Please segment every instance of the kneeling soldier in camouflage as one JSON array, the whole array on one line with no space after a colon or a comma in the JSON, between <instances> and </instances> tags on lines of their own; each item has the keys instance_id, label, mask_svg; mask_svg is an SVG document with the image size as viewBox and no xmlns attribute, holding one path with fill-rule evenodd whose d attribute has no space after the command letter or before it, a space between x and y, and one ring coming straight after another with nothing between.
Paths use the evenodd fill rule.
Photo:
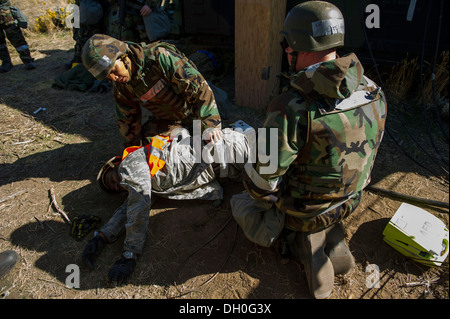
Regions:
<instances>
[{"instance_id":1,"label":"kneeling soldier in camouflage","mask_svg":"<svg viewBox=\"0 0 450 319\"><path fill-rule=\"evenodd\" d=\"M112 285L120 285L128 279L136 265L137 256L142 255L149 221L149 213L155 195L172 199L186 199L221 200L223 196L221 187L215 177L238 178L248 158L250 150L248 141L244 134L228 129L223 130L223 138L213 147L211 143L203 144L200 150L201 158L197 154L191 137L186 129L180 129L171 136L165 136L159 135L149 139L149 143L145 146L128 147L124 151L123 155L113 158L105 164L98 174L98 180L102 188L109 192L129 191L127 200L117 209L112 217L88 243L83 251L82 258L85 264L93 270L95 261L106 244L114 242L125 230L124 251L122 257L113 265L108 274L108 279ZM220 171L220 176L215 175Z\"/></svg>"},{"instance_id":2,"label":"kneeling soldier in camouflage","mask_svg":"<svg viewBox=\"0 0 450 319\"><path fill-rule=\"evenodd\" d=\"M233 214L249 239L264 246L277 245L279 253L300 261L304 268L311 293L316 298L328 298L332 292L335 274L345 274L354 266L354 259L344 240L344 231L341 222L353 212L361 201L364 189L369 183L376 154L383 137L386 118L386 103L383 93L377 85L363 75L362 65L354 53L339 57L335 49L344 45L344 20L341 12L335 5L322 1L307 1L296 6L287 14L282 33L285 39L282 43L290 66L290 86L269 104L264 128L277 128L277 135L268 139L269 143L278 142L278 166L273 172L261 173L267 164L257 163L253 173L243 177L248 194L232 197Z\"/></svg>"}]
</instances>

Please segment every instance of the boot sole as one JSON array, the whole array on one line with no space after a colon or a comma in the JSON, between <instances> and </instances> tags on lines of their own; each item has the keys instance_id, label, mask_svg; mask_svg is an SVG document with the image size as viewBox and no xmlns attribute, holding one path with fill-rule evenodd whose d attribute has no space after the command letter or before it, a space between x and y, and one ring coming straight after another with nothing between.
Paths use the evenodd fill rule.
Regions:
<instances>
[{"instance_id":1,"label":"boot sole","mask_svg":"<svg viewBox=\"0 0 450 319\"><path fill-rule=\"evenodd\" d=\"M0 261L5 255L5 257L4 261L3 259L4 265L0 267L0 279L4 276L14 267L17 262L19 258L18 254L14 251L10 250L0 253Z\"/></svg>"}]
</instances>

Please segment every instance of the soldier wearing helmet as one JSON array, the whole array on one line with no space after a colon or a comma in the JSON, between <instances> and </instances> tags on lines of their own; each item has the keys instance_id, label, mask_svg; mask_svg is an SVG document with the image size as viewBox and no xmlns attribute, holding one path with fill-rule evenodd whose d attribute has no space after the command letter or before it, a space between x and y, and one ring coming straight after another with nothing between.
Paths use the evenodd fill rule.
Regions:
<instances>
[{"instance_id":1,"label":"soldier wearing helmet","mask_svg":"<svg viewBox=\"0 0 450 319\"><path fill-rule=\"evenodd\" d=\"M87 41L82 52L82 60L85 67L96 79L101 80L107 78L114 82L113 89L114 93L116 113L120 131L125 147L137 145L148 142L145 137L160 134L169 135L171 130L176 127L192 128L194 119L200 121L204 139L214 143L221 139L221 119L213 93L207 82L189 59L173 45L159 41L147 45L121 41L109 36L101 34L96 34ZM146 128L141 128L142 107L152 112L153 121Z\"/></svg>"},{"instance_id":2,"label":"soldier wearing helmet","mask_svg":"<svg viewBox=\"0 0 450 319\"><path fill-rule=\"evenodd\" d=\"M278 151L278 168L269 172L262 171L268 165L258 162L252 171L245 170L244 181L248 194L233 197L231 201L233 214L249 239L264 246L276 245L279 253L298 261L303 265L311 294L318 299L329 297L332 292L335 275L348 273L354 265L354 259L344 239L345 231L341 222L355 211L362 199L364 189L369 183L376 155L384 133L386 117L386 101L380 88L364 75L363 67L354 53L338 56L336 49L344 45L344 19L340 10L333 4L323 1L306 1L297 5L287 14L281 34L284 38L282 45L290 63L289 84L280 95L270 102L264 127L267 131L267 148L276 143ZM277 135L270 135L269 128L277 128ZM259 214L254 217L255 207L259 207Z\"/></svg>"}]
</instances>

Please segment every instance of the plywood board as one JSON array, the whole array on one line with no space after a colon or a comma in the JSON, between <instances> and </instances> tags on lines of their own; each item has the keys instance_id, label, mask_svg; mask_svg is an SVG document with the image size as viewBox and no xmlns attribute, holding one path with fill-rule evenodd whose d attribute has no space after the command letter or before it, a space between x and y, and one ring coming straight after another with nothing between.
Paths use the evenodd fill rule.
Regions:
<instances>
[{"instance_id":1,"label":"plywood board","mask_svg":"<svg viewBox=\"0 0 450 319\"><path fill-rule=\"evenodd\" d=\"M279 86L279 80L277 77L280 73L283 52L279 44L282 39L281 32L286 13L286 0L235 0L235 101L236 105L262 109L266 108L271 98L278 94Z\"/></svg>"}]
</instances>

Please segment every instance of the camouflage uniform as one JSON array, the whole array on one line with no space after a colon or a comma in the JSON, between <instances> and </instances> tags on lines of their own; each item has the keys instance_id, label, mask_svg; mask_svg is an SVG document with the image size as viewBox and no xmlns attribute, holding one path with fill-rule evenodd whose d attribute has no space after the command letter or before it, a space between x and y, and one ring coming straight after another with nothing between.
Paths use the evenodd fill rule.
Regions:
<instances>
[{"instance_id":1,"label":"camouflage uniform","mask_svg":"<svg viewBox=\"0 0 450 319\"><path fill-rule=\"evenodd\" d=\"M83 50L82 59L87 70L99 80L104 79L111 71L117 59L126 54L135 65L136 70L128 83L114 82L113 90L114 94L117 119L125 147L136 145L146 142L145 136L164 135L169 135L170 129L176 125L188 128L192 126L193 120L200 120L202 124L201 130L221 128L221 119L214 95L207 82L189 59L173 45L162 42L155 42L142 46L132 42L123 42L105 35L94 35L86 44ZM145 133L141 128L141 121L142 115L141 106L152 113L154 121Z\"/></svg>"},{"instance_id":2,"label":"camouflage uniform","mask_svg":"<svg viewBox=\"0 0 450 319\"><path fill-rule=\"evenodd\" d=\"M137 65L139 70L128 84L114 83L114 94L120 130L126 144L136 145L140 138L141 105L152 113L154 120L154 128L150 127L144 136L149 136L166 132L170 125L179 124L185 127L192 127L192 120L202 120L202 130L209 128L221 128L221 120L213 93L207 82L192 63L178 50L174 46L160 42L142 47L129 42L130 56Z\"/></svg>"},{"instance_id":3,"label":"camouflage uniform","mask_svg":"<svg viewBox=\"0 0 450 319\"><path fill-rule=\"evenodd\" d=\"M192 145L192 139L186 130L182 130L173 141L168 143L161 156L166 162L164 167L151 178L149 166L147 149L142 147L125 157L118 168L121 179L121 184L128 192L128 199L116 211L112 217L101 230L111 243L126 230L126 238L124 244L124 250L137 254L141 254L149 221L149 214L152 202L152 193L162 197L181 200L192 199L213 200L222 199L223 195L221 186L216 180L216 174L212 163L220 164L220 177L226 177L235 178L243 170L244 164L247 160L250 152L249 143L243 134L229 129L223 129L223 143L215 146L214 153L224 154L225 158L214 157L212 156L200 161L196 160L195 150ZM225 157L231 154L242 160L236 161ZM201 151L205 153L205 144Z\"/></svg>"},{"instance_id":4,"label":"camouflage uniform","mask_svg":"<svg viewBox=\"0 0 450 319\"><path fill-rule=\"evenodd\" d=\"M120 21L120 15L119 0L112 0L115 2L109 14L109 23L108 34L118 39L125 41L129 41L138 43L142 42L149 43L149 39L145 29L144 21L140 13L141 8L145 5L147 5L153 10L162 2L159 0L127 0L125 6L126 8L123 21Z\"/></svg>"},{"instance_id":5,"label":"camouflage uniform","mask_svg":"<svg viewBox=\"0 0 450 319\"><path fill-rule=\"evenodd\" d=\"M285 228L295 231L306 232L318 231L340 222L356 209L362 198L363 190L368 184L377 151L383 137L386 117L386 103L381 89L364 76L362 65L353 53L341 58L316 64L297 73L291 79L290 87L270 103L264 128L278 128L278 169L272 174L258 174L263 164L258 163L252 174L245 174L244 183L250 195L256 199L274 202L279 214L285 214ZM272 141L268 138L268 150Z\"/></svg>"},{"instance_id":6,"label":"camouflage uniform","mask_svg":"<svg viewBox=\"0 0 450 319\"><path fill-rule=\"evenodd\" d=\"M23 63L28 66L29 65L31 69L33 65L33 60L31 57L30 51L27 43L20 28L17 24L11 12L10 8L11 4L9 0L0 0L0 59L4 63L2 64L11 63L10 55L9 54L6 41L6 36L8 39L18 52Z\"/></svg>"}]
</instances>

